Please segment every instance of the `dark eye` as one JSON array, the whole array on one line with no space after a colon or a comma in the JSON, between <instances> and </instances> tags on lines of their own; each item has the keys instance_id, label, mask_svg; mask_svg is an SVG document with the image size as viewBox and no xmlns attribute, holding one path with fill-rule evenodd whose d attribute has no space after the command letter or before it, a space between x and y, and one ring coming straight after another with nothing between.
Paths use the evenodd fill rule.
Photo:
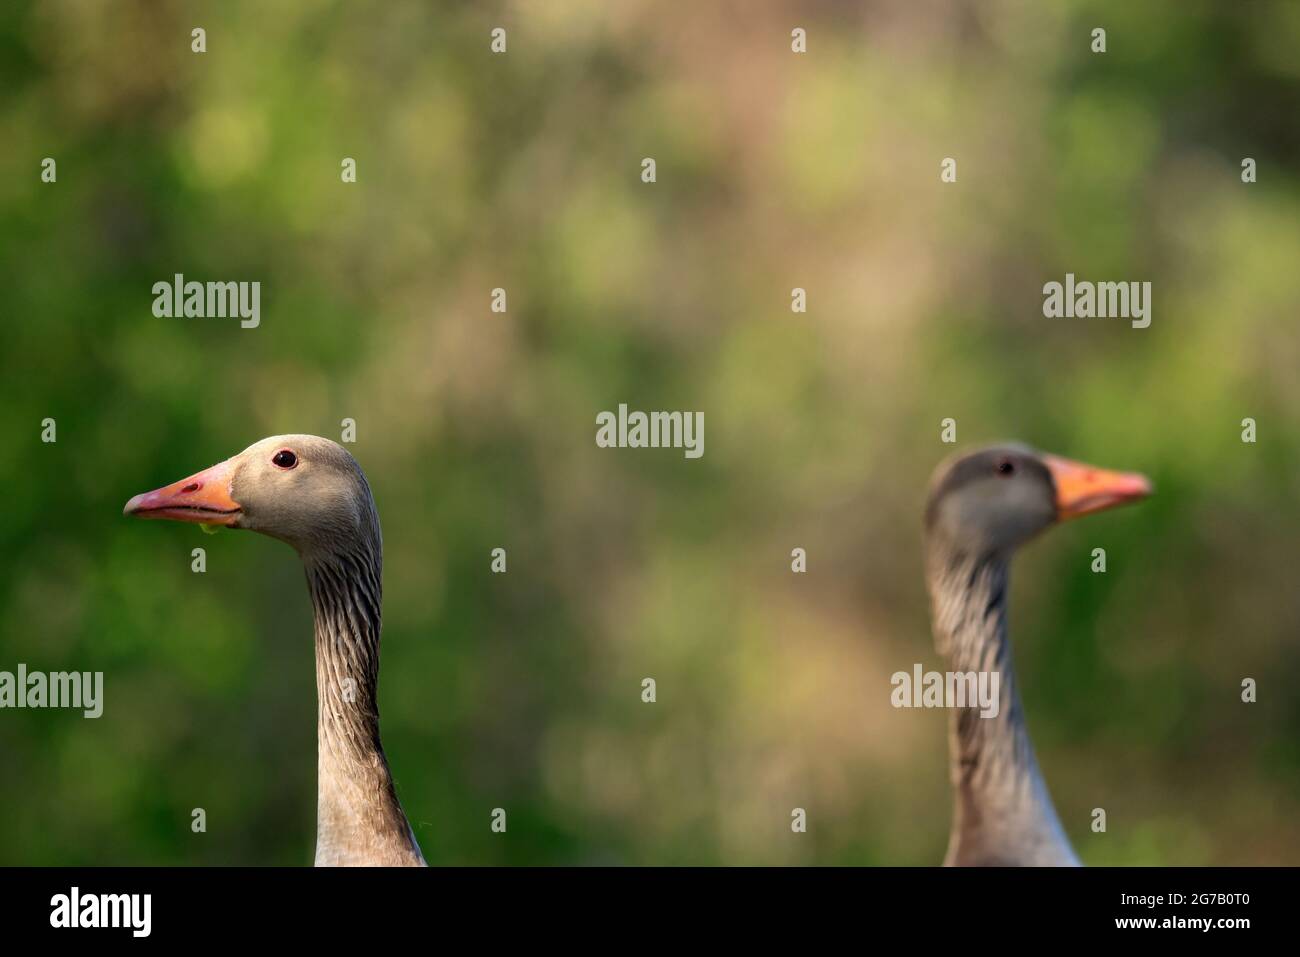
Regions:
<instances>
[{"instance_id":1,"label":"dark eye","mask_svg":"<svg viewBox=\"0 0 1300 957\"><path fill-rule=\"evenodd\" d=\"M278 467L286 470L294 468L298 462L296 454L289 450L285 449L277 452L272 459L272 463Z\"/></svg>"},{"instance_id":2,"label":"dark eye","mask_svg":"<svg viewBox=\"0 0 1300 957\"><path fill-rule=\"evenodd\" d=\"M1004 476L1011 476L1015 471L1015 465L1009 460L1004 459L999 462L996 468L999 475Z\"/></svg>"}]
</instances>

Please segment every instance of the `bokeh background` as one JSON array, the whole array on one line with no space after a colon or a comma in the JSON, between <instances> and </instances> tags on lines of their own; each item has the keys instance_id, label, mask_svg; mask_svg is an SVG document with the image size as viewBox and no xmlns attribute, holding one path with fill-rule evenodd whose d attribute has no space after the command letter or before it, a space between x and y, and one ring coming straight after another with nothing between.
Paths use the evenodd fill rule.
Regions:
<instances>
[{"instance_id":1,"label":"bokeh background","mask_svg":"<svg viewBox=\"0 0 1300 957\"><path fill-rule=\"evenodd\" d=\"M293 551L253 535L123 519L122 502L286 430L334 436L348 416L385 525L386 573L382 725L400 796L433 863L933 864L941 861L949 822L944 712L892 710L889 675L918 661L936 668L921 570L920 509L949 415L963 447L1005 437L1155 479L1152 501L1057 529L1024 554L1013 572L1012 633L1030 727L1064 825L1087 864L1300 864L1300 590L1296 586L1300 508L1300 4L1285 2L604 3L58 2L0 4L0 277L3 307L0 470L0 669L105 671L104 717L57 711L0 711L0 864L299 864L311 861L315 807L315 697L309 598ZM188 278L262 281L262 324L153 318L151 285L179 271ZM1041 287L1064 276L1154 283L1153 324L1043 319ZM618 406L704 411L706 454L596 448L595 413ZM489 574L489 550L508 548L508 574ZM1091 548L1108 549L1108 574L1089 572ZM791 808L808 809L808 834L790 833ZM57 158L58 184L39 182L43 157ZM808 574L790 573L793 547L808 549ZM790 53L792 28L808 30L808 54ZM208 548L208 573L190 573L194 546ZM359 182L340 183L341 158L356 158ZM508 29L508 54L488 50L495 26ZM945 156L958 159L958 183L939 183ZM1108 810L1107 834L1088 830L1093 807ZM791 314L793 287L808 289L808 313ZM1258 704L1239 701L1246 676L1259 680ZM510 814L506 836L488 829L496 806ZM1094 26L1107 29L1108 53L1089 52ZM40 443L42 418L57 419L57 444ZM644 676L657 678L658 703L640 702ZM193 27L207 29L207 54L189 51ZM1240 442L1245 416L1258 420L1258 444ZM190 832L192 808L207 809L207 833ZM496 286L508 290L508 313L488 309ZM1259 164L1257 184L1240 182L1245 156ZM640 181L645 156L657 159L658 183Z\"/></svg>"}]
</instances>

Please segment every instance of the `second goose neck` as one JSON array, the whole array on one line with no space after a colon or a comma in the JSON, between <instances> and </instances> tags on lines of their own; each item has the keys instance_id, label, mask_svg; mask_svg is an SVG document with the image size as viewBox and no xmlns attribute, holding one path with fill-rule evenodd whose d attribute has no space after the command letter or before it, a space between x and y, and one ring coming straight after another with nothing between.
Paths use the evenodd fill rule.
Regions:
<instances>
[{"instance_id":1,"label":"second goose neck","mask_svg":"<svg viewBox=\"0 0 1300 957\"><path fill-rule=\"evenodd\" d=\"M1006 601L1009 577L1008 560L998 556L979 558L958 554L933 555L928 573L936 646L954 672L998 673L1000 703L996 716L982 717L979 707L953 708L949 723L949 775L955 792L954 818L947 863L1004 863L1077 864L1042 778L1025 723L1007 635Z\"/></svg>"}]
</instances>

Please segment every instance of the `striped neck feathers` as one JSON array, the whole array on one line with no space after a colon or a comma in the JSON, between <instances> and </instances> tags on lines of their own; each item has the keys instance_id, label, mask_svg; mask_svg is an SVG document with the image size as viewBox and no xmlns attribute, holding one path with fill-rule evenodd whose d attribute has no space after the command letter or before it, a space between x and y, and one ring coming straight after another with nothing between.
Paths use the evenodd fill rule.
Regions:
<instances>
[{"instance_id":1,"label":"striped neck feathers","mask_svg":"<svg viewBox=\"0 0 1300 957\"><path fill-rule=\"evenodd\" d=\"M377 692L379 669L382 587L382 548L376 522L373 535L360 536L349 547L303 556L314 612L318 707L318 806L316 865L418 865L424 863L408 821L399 803L380 739Z\"/></svg>"},{"instance_id":2,"label":"striped neck feathers","mask_svg":"<svg viewBox=\"0 0 1300 957\"><path fill-rule=\"evenodd\" d=\"M1001 705L996 716L982 717L976 707L955 708L950 712L949 735L950 778L955 794L954 815L946 864L1077 864L1042 777L1026 727L1007 634L1006 600L1010 567L1006 556L978 556L935 549L928 556L927 579L931 598L933 629L937 650L947 658L951 671L1000 674Z\"/></svg>"}]
</instances>

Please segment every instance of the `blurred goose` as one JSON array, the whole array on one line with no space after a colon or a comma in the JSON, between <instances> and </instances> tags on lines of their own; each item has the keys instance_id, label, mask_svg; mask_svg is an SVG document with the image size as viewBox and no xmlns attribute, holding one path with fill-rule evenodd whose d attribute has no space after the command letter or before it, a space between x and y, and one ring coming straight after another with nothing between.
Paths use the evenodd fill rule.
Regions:
<instances>
[{"instance_id":1,"label":"blurred goose","mask_svg":"<svg viewBox=\"0 0 1300 957\"><path fill-rule=\"evenodd\" d=\"M932 478L925 515L926 565L936 646L954 672L1000 672L1001 708L995 717L982 718L975 707L952 709L949 732L950 776L956 799L945 865L1076 865L1080 864L1062 828L1036 760L1024 720L1007 635L1006 604L1009 562L1016 549L1040 532L1061 521L1139 499L1151 493L1150 482L1141 475L1107 471L1013 445L985 448L944 462Z\"/></svg>"},{"instance_id":2,"label":"blurred goose","mask_svg":"<svg viewBox=\"0 0 1300 957\"><path fill-rule=\"evenodd\" d=\"M333 441L310 435L282 435L261 440L234 457L173 484L129 499L125 515L248 529L285 541L296 549L303 562L313 606L318 703L318 793L316 865L420 866L426 863L396 794L380 739L377 697L381 625L382 543L377 510L363 472L351 455Z\"/></svg>"}]
</instances>

